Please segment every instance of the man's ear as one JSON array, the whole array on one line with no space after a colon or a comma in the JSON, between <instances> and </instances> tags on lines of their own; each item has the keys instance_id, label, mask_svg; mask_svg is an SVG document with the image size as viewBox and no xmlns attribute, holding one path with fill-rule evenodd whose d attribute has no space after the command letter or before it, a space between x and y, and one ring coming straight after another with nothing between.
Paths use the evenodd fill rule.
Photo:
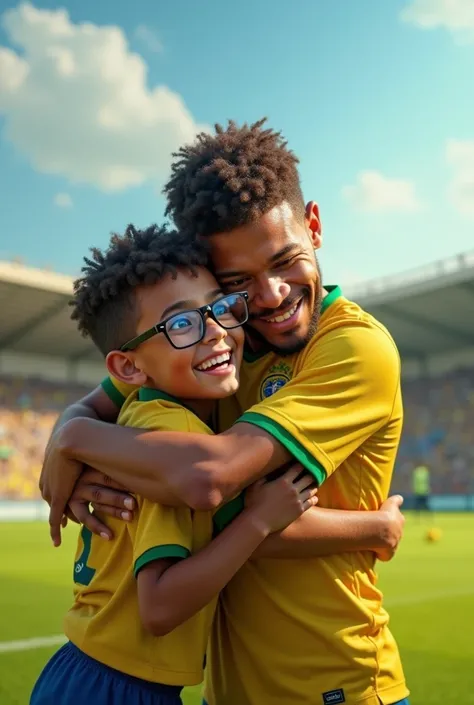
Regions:
<instances>
[{"instance_id":1,"label":"man's ear","mask_svg":"<svg viewBox=\"0 0 474 705\"><path fill-rule=\"evenodd\" d=\"M322 229L319 208L315 201L311 201L306 205L305 214L305 221L308 228L310 236L314 249L319 249L322 244Z\"/></svg>"},{"instance_id":2,"label":"man's ear","mask_svg":"<svg viewBox=\"0 0 474 705\"><path fill-rule=\"evenodd\" d=\"M106 366L109 373L118 380L132 386L141 387L147 382L147 375L135 366L134 357L132 352L124 352L113 350L106 357Z\"/></svg>"}]
</instances>

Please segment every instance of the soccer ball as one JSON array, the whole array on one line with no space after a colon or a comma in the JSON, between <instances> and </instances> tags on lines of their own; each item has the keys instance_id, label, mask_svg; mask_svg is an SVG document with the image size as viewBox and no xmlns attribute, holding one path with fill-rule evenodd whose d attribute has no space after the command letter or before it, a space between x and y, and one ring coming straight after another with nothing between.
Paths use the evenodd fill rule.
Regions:
<instances>
[{"instance_id":1,"label":"soccer ball","mask_svg":"<svg viewBox=\"0 0 474 705\"><path fill-rule=\"evenodd\" d=\"M432 528L427 531L427 532L425 536L426 541L431 543L439 541L441 539L442 533L440 529L436 528Z\"/></svg>"}]
</instances>

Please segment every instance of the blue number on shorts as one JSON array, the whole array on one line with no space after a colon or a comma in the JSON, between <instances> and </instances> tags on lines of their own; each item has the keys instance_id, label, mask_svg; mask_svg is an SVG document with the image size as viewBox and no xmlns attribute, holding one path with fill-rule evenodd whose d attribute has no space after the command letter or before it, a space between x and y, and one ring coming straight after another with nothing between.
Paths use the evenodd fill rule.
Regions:
<instances>
[{"instance_id":1,"label":"blue number on shorts","mask_svg":"<svg viewBox=\"0 0 474 705\"><path fill-rule=\"evenodd\" d=\"M91 549L91 544L92 534L90 530L84 526L81 531L81 536L83 543L83 551L74 565L74 577L73 575L74 582L85 586L89 585L96 571L87 565L87 563Z\"/></svg>"}]
</instances>

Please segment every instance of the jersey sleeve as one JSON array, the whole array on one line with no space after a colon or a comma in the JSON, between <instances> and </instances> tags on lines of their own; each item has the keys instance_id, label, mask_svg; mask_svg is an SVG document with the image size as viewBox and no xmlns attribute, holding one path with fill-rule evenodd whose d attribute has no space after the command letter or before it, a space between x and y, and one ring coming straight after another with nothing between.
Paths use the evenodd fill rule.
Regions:
<instances>
[{"instance_id":1,"label":"jersey sleeve","mask_svg":"<svg viewBox=\"0 0 474 705\"><path fill-rule=\"evenodd\" d=\"M400 360L395 344L386 331L374 324L361 323L332 330L322 338L309 345L298 374L275 394L252 407L237 420L258 426L273 436L321 483L365 441L390 418L399 392L400 378Z\"/></svg>"},{"instance_id":2,"label":"jersey sleeve","mask_svg":"<svg viewBox=\"0 0 474 705\"><path fill-rule=\"evenodd\" d=\"M138 387L124 383L111 376L109 376L102 381L101 386L107 395L118 408L122 407L127 397L138 389Z\"/></svg>"},{"instance_id":3,"label":"jersey sleeve","mask_svg":"<svg viewBox=\"0 0 474 705\"><path fill-rule=\"evenodd\" d=\"M156 560L167 558L182 559L191 555L193 536L192 511L186 507L169 507L150 502L144 499L139 499L138 505L138 518L133 543L133 553L134 573L136 577L140 570L149 563Z\"/></svg>"},{"instance_id":4,"label":"jersey sleeve","mask_svg":"<svg viewBox=\"0 0 474 705\"><path fill-rule=\"evenodd\" d=\"M166 558L182 559L188 557L192 550L194 533L192 510L188 507L170 507L151 502L143 498L138 498L138 517L135 525L130 527L133 538L133 560L135 577L144 566L153 561ZM122 422L129 426L170 431L212 433L210 429L196 416L188 410L173 403L154 400L149 402L133 402L128 408L124 407Z\"/></svg>"}]
</instances>

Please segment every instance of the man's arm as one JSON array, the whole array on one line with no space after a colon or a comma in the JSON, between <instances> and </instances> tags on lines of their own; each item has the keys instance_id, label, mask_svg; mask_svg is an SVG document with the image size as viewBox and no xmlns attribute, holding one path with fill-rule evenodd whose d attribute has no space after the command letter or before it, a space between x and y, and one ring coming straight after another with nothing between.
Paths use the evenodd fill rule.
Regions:
<instances>
[{"instance_id":1,"label":"man's arm","mask_svg":"<svg viewBox=\"0 0 474 705\"><path fill-rule=\"evenodd\" d=\"M56 447L61 441L61 431L66 424L73 419L80 418L86 418L105 421L112 423L116 421L120 409L109 396L104 391L100 385L91 392L78 401L66 408L58 418L53 428L45 450L45 455L39 483L40 489L44 498L49 502L51 498L47 482L49 478L50 465L54 458L53 458Z\"/></svg>"},{"instance_id":2,"label":"man's arm","mask_svg":"<svg viewBox=\"0 0 474 705\"><path fill-rule=\"evenodd\" d=\"M249 484L291 461L298 461L313 475L319 484L386 422L392 411L399 383L399 358L392 341L381 331L361 328L350 329L345 337L335 330L313 346L304 369L273 396L256 405L226 432L213 436L200 434L147 431L102 424L92 419L72 419L61 430L62 451L65 457L77 460L104 472L118 482L150 500L169 503L169 493L195 509L207 510L215 508Z\"/></svg>"},{"instance_id":3,"label":"man's arm","mask_svg":"<svg viewBox=\"0 0 474 705\"><path fill-rule=\"evenodd\" d=\"M403 535L405 519L400 509L404 499L399 495L394 495L386 500L378 510L361 511L334 510L321 508L308 510L302 518L297 520L283 531L272 534L259 548L254 555L255 558L300 558L326 556L336 553L368 550L373 551L380 560L387 561L393 558ZM77 484L73 494L73 501L92 503L92 507L103 514L120 517L126 502L131 500L130 495L116 487L112 488L105 486L108 481L99 471L87 470ZM103 525L96 526L91 520L90 515L84 514L83 521L93 533L100 535ZM96 499L96 492L100 492L100 503ZM132 512L128 512L128 520L132 519Z\"/></svg>"},{"instance_id":4,"label":"man's arm","mask_svg":"<svg viewBox=\"0 0 474 705\"><path fill-rule=\"evenodd\" d=\"M399 382L399 359L392 341L377 329L356 326L343 333L331 332L309 350L304 369L273 396L254 407L226 432L215 436L199 434L147 431L105 425L91 419L71 419L61 430L61 451L67 459L75 459L104 472L123 485L151 500L167 504L177 499L196 509L207 510L215 508L249 484L291 461L298 461L313 475L319 484L386 422L392 411ZM58 525L74 485L66 475L57 482L58 491L52 502L52 523Z\"/></svg>"},{"instance_id":5,"label":"man's arm","mask_svg":"<svg viewBox=\"0 0 474 705\"><path fill-rule=\"evenodd\" d=\"M67 407L64 411L58 418L53 428L49 443L56 432L70 420L76 418L89 418L114 423L117 419L120 408L103 389L100 385L88 394L73 404Z\"/></svg>"},{"instance_id":6,"label":"man's arm","mask_svg":"<svg viewBox=\"0 0 474 705\"><path fill-rule=\"evenodd\" d=\"M58 493L57 484L65 476L68 480L68 486L73 487L83 468L82 464L73 458L67 457L61 453L61 445L62 431L69 421L79 418L100 419L111 423L116 421L120 408L107 393L103 390L102 386L98 386L91 392L75 403L66 408L58 418L53 428L45 449L44 459L39 481L39 488L44 499L51 505ZM51 530L51 535L54 545L59 546L61 541L60 527L54 515L50 520ZM95 518L91 517L91 521L96 533L100 533L105 537L112 538L111 531ZM64 506L63 513L72 519L76 520L73 514ZM135 505L134 499L129 499L126 506L133 509ZM60 521L64 527L68 521L65 516Z\"/></svg>"},{"instance_id":7,"label":"man's arm","mask_svg":"<svg viewBox=\"0 0 474 705\"><path fill-rule=\"evenodd\" d=\"M403 535L405 519L400 510L404 499L399 495L394 495L386 500L377 511L349 511L326 509L318 507L312 508L281 532L272 534L263 542L252 556L252 559L263 558L306 558L326 556L338 553L357 551L373 551L379 560L387 561L393 558Z\"/></svg>"},{"instance_id":8,"label":"man's arm","mask_svg":"<svg viewBox=\"0 0 474 705\"><path fill-rule=\"evenodd\" d=\"M197 510L212 510L254 481L287 464L297 460L274 437L257 427L244 423L235 425L225 433L213 436L200 433L155 431L106 424L93 419L74 418L62 427L56 448L62 458L90 466L102 472L131 491L153 501L171 505L185 504ZM50 505L56 511L62 510L71 495L77 477L72 481L62 472ZM53 471L58 476L58 466Z\"/></svg>"},{"instance_id":9,"label":"man's arm","mask_svg":"<svg viewBox=\"0 0 474 705\"><path fill-rule=\"evenodd\" d=\"M51 505L50 522L51 535L55 546L60 544L60 524L70 497L85 464L103 472L122 486L148 499L173 506L184 504L199 510L209 510L218 506L248 484L294 459L272 436L248 424L239 424L226 433L214 437L201 434L155 431L127 428L97 420L97 415L112 422L117 416L119 408L100 386L93 392L65 411L58 421L47 448L39 486L43 497ZM97 518L89 515L85 504L80 518L95 533L112 534ZM103 491L95 487L90 500L106 504ZM114 513L133 508L124 498ZM233 464L237 449L240 450L238 467L234 469ZM114 503L120 495L114 492Z\"/></svg>"}]
</instances>

